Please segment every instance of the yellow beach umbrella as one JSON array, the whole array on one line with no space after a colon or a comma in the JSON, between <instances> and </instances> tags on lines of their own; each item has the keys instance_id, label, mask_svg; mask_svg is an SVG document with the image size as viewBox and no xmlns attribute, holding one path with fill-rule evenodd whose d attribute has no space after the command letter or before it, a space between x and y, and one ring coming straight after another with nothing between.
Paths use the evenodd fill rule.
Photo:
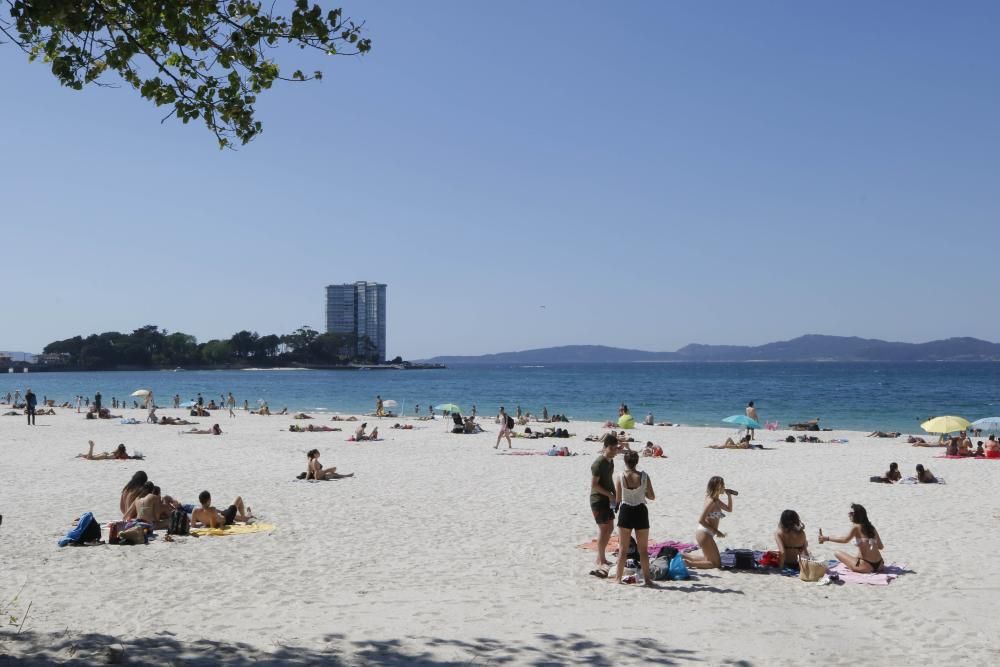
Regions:
<instances>
[{"instance_id":1,"label":"yellow beach umbrella","mask_svg":"<svg viewBox=\"0 0 1000 667\"><path fill-rule=\"evenodd\" d=\"M965 430L969 426L970 422L962 417L954 416L939 416L922 423L921 426L925 432L939 434L961 431Z\"/></svg>"}]
</instances>

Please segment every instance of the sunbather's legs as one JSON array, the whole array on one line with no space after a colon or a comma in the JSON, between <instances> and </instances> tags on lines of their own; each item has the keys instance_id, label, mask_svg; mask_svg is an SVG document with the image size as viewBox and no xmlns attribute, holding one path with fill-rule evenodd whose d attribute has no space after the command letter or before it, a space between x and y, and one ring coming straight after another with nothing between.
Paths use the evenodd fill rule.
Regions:
<instances>
[{"instance_id":1,"label":"sunbather's legs","mask_svg":"<svg viewBox=\"0 0 1000 667\"><path fill-rule=\"evenodd\" d=\"M245 507L244 502L241 496L237 496L232 504L236 506L237 510L237 514L235 520L241 522L246 522L250 518L252 518Z\"/></svg>"}]
</instances>

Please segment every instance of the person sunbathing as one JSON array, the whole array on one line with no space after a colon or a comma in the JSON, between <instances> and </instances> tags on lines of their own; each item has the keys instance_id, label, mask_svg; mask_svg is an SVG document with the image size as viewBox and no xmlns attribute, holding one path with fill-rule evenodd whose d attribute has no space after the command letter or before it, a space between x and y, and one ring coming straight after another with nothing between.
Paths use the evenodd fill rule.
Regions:
<instances>
[{"instance_id":1,"label":"person sunbathing","mask_svg":"<svg viewBox=\"0 0 1000 667\"><path fill-rule=\"evenodd\" d=\"M231 525L238 521L249 523L253 518L251 511L245 507L244 502L241 496L237 496L233 503L224 510L220 511L211 505L211 494L206 490L199 494L200 507L193 510L191 517L192 526L199 525L210 528L222 528L227 525Z\"/></svg>"},{"instance_id":2,"label":"person sunbathing","mask_svg":"<svg viewBox=\"0 0 1000 667\"><path fill-rule=\"evenodd\" d=\"M181 434L202 434L221 435L222 431L218 424L214 424L210 429L191 429L187 431L182 431Z\"/></svg>"},{"instance_id":3,"label":"person sunbathing","mask_svg":"<svg viewBox=\"0 0 1000 667\"><path fill-rule=\"evenodd\" d=\"M976 457L985 457L984 445L982 441L978 441L976 450L973 455Z\"/></svg>"},{"instance_id":4,"label":"person sunbathing","mask_svg":"<svg viewBox=\"0 0 1000 667\"><path fill-rule=\"evenodd\" d=\"M915 447L934 447L943 446L939 443L932 444L927 442L924 438L917 436L909 436L907 440L908 443Z\"/></svg>"},{"instance_id":5,"label":"person sunbathing","mask_svg":"<svg viewBox=\"0 0 1000 667\"><path fill-rule=\"evenodd\" d=\"M804 525L795 511L786 509L782 513L779 520L779 525L774 537L777 545L780 567L798 567L798 561L800 557L809 557L808 542Z\"/></svg>"},{"instance_id":6,"label":"person sunbathing","mask_svg":"<svg viewBox=\"0 0 1000 667\"><path fill-rule=\"evenodd\" d=\"M925 469L922 464L917 464L916 467L917 478L918 483L938 483L939 480L933 475L929 469Z\"/></svg>"},{"instance_id":7,"label":"person sunbathing","mask_svg":"<svg viewBox=\"0 0 1000 667\"><path fill-rule=\"evenodd\" d=\"M897 438L902 434L899 432L888 432L876 431L869 434L868 433L868 437L889 438Z\"/></svg>"},{"instance_id":8,"label":"person sunbathing","mask_svg":"<svg viewBox=\"0 0 1000 667\"><path fill-rule=\"evenodd\" d=\"M157 422L159 426L160 425L195 425L198 423L185 420L181 418L164 416Z\"/></svg>"},{"instance_id":9,"label":"person sunbathing","mask_svg":"<svg viewBox=\"0 0 1000 667\"><path fill-rule=\"evenodd\" d=\"M798 436L797 441L803 443L820 443L822 442L820 438L816 436L800 435L802 436Z\"/></svg>"},{"instance_id":10,"label":"person sunbathing","mask_svg":"<svg viewBox=\"0 0 1000 667\"><path fill-rule=\"evenodd\" d=\"M871 573L878 572L882 567L884 563L881 552L884 546L876 529L869 520L865 508L857 504L852 504L849 517L852 522L852 529L845 535L840 537L824 536L819 528L819 542L847 543L853 540L857 546L859 551L856 556L840 551L835 552L836 558L852 571L860 573Z\"/></svg>"},{"instance_id":11,"label":"person sunbathing","mask_svg":"<svg viewBox=\"0 0 1000 667\"><path fill-rule=\"evenodd\" d=\"M98 454L94 453L95 444L92 440L88 440L89 448L87 453L78 454L76 458L83 458L89 460L116 460L143 459L142 455L136 454L132 456L128 455L125 444L119 444L114 452L105 452Z\"/></svg>"},{"instance_id":12,"label":"person sunbathing","mask_svg":"<svg viewBox=\"0 0 1000 667\"><path fill-rule=\"evenodd\" d=\"M396 429L407 430L411 430L413 429L413 425L409 424L402 425L398 423L396 423L390 428Z\"/></svg>"},{"instance_id":13,"label":"person sunbathing","mask_svg":"<svg viewBox=\"0 0 1000 667\"><path fill-rule=\"evenodd\" d=\"M720 449L751 449L751 437L749 433L737 442L730 437L727 438L724 444L720 445L711 445L707 448Z\"/></svg>"},{"instance_id":14,"label":"person sunbathing","mask_svg":"<svg viewBox=\"0 0 1000 667\"><path fill-rule=\"evenodd\" d=\"M958 448L957 452L959 456L967 457L969 456L973 456L972 444L970 439L966 436L963 436L960 440L958 444Z\"/></svg>"},{"instance_id":15,"label":"person sunbathing","mask_svg":"<svg viewBox=\"0 0 1000 667\"><path fill-rule=\"evenodd\" d=\"M329 427L325 425L318 425L308 424L304 429L305 431L310 432L330 432L341 431L341 428L337 428ZM303 427L299 427L300 429Z\"/></svg>"},{"instance_id":16,"label":"person sunbathing","mask_svg":"<svg viewBox=\"0 0 1000 667\"><path fill-rule=\"evenodd\" d=\"M312 449L307 454L307 471L305 477L308 480L332 480L353 477L355 473L343 474L337 473L337 468L334 466L324 469L319 459L320 453L317 449Z\"/></svg>"},{"instance_id":17,"label":"person sunbathing","mask_svg":"<svg viewBox=\"0 0 1000 667\"><path fill-rule=\"evenodd\" d=\"M301 412L296 414L293 417L294 419L303 420L313 419L314 418L304 413Z\"/></svg>"}]
</instances>

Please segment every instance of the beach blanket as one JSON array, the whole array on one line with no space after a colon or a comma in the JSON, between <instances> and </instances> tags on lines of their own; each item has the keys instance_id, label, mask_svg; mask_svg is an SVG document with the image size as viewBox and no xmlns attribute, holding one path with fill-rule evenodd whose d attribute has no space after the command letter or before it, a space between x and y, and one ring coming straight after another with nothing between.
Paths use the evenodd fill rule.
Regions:
<instances>
[{"instance_id":1,"label":"beach blanket","mask_svg":"<svg viewBox=\"0 0 1000 667\"><path fill-rule=\"evenodd\" d=\"M237 524L229 525L224 528L194 528L190 530L191 535L206 536L217 536L238 535L262 532L269 532L274 530L275 526L271 524L259 523L251 524Z\"/></svg>"},{"instance_id":2,"label":"beach blanket","mask_svg":"<svg viewBox=\"0 0 1000 667\"><path fill-rule=\"evenodd\" d=\"M900 480L897 484L903 484L908 485L921 484L916 477L908 477ZM937 481L936 484L946 484L945 479L941 477L936 477ZM924 484L927 485L932 485L935 483Z\"/></svg>"},{"instance_id":3,"label":"beach blanket","mask_svg":"<svg viewBox=\"0 0 1000 667\"><path fill-rule=\"evenodd\" d=\"M134 418L129 418L127 419L122 419L119 424L128 425L135 425L144 423Z\"/></svg>"},{"instance_id":4,"label":"beach blanket","mask_svg":"<svg viewBox=\"0 0 1000 667\"><path fill-rule=\"evenodd\" d=\"M697 545L693 544L670 540L656 542L650 542L647 546L648 553L653 557L663 547L669 546L674 548L681 552L688 552L698 549ZM613 553L617 553L619 547L619 543L617 534L613 534L609 540L608 546L608 550ZM593 539L588 542L577 545L577 548L586 550L597 551L597 540Z\"/></svg>"},{"instance_id":5,"label":"beach blanket","mask_svg":"<svg viewBox=\"0 0 1000 667\"><path fill-rule=\"evenodd\" d=\"M885 566L877 573L866 574L853 572L843 564L838 562L836 565L828 568L828 574L833 573L837 574L842 582L846 584L859 584L879 586L886 586L899 576L907 572L906 565L904 564L891 563Z\"/></svg>"},{"instance_id":6,"label":"beach blanket","mask_svg":"<svg viewBox=\"0 0 1000 667\"><path fill-rule=\"evenodd\" d=\"M500 455L511 456L546 456L548 452L534 451L506 451L496 452Z\"/></svg>"},{"instance_id":7,"label":"beach blanket","mask_svg":"<svg viewBox=\"0 0 1000 667\"><path fill-rule=\"evenodd\" d=\"M964 459L987 460L991 460L1000 461L1000 458L990 458L983 456L969 456L947 455L937 455L932 458L947 459Z\"/></svg>"}]
</instances>

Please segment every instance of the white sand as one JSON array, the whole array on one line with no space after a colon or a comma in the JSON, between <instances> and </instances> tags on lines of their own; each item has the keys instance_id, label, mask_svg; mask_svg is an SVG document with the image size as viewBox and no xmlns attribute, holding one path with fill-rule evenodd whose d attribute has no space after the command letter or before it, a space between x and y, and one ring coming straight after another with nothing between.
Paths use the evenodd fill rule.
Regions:
<instances>
[{"instance_id":1,"label":"white sand","mask_svg":"<svg viewBox=\"0 0 1000 667\"><path fill-rule=\"evenodd\" d=\"M999 462L933 459L941 450L912 448L900 440L875 440L851 431L818 434L849 439L849 444L785 444L783 431L760 437L774 451L718 451L703 448L733 432L722 429L639 427L634 436L663 444L670 459L643 461L659 496L650 507L653 538L692 540L706 482L715 473L740 492L733 514L724 521L722 546L769 548L780 511L797 508L807 526L814 553L828 558L839 545L816 545L817 527L829 534L847 532L849 503L863 503L884 539L886 561L906 562L914 571L886 587L813 585L782 576L711 571L687 582L666 582L659 591L616 585L587 576L594 554L574 548L597 534L588 508L589 468L599 446L582 440L598 426L572 422L570 440L515 440L515 447L545 450L554 442L582 453L574 458L500 456L493 448L495 433L470 436L446 435L444 421L415 422L415 431L390 431L391 419L377 420L386 441L367 445L344 442L353 424L342 433L289 433L290 418L244 415L197 420L204 426L219 421L225 436L178 436L179 428L85 420L73 411L61 410L29 429L22 418L0 417L0 598L24 626L0 628L0 652L49 660L103 660L120 649L131 663L168 663L195 656L211 663L274 659L305 662L463 664L655 663L824 664L985 664L1000 661L996 602L1000 540ZM118 518L119 490L139 468L169 494L191 503L206 488L221 507L240 493L261 519L278 527L272 534L156 541L144 547L57 548L56 542L80 513L91 510L102 523ZM890 486L869 483L895 460L906 475L921 461L949 483L943 486ZM293 482L312 446L321 449L323 463L358 473L355 479L324 483ZM74 458L90 438L107 451L120 442L147 455L145 462L92 462Z\"/></svg>"}]
</instances>

